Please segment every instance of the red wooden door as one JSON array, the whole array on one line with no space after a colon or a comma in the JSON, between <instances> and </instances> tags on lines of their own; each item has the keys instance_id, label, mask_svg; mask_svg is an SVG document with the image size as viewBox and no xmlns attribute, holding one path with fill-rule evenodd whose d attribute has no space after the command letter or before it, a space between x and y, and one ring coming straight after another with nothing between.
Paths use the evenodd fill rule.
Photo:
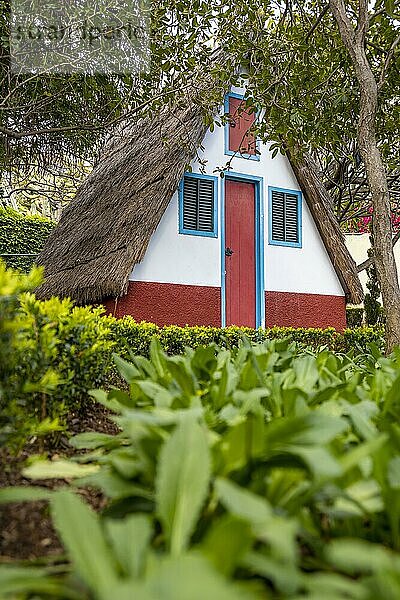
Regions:
<instances>
[{"instance_id":1,"label":"red wooden door","mask_svg":"<svg viewBox=\"0 0 400 600\"><path fill-rule=\"evenodd\" d=\"M251 183L226 179L225 184L225 267L226 325L232 325L256 327L256 253L255 230L255 185Z\"/></svg>"}]
</instances>

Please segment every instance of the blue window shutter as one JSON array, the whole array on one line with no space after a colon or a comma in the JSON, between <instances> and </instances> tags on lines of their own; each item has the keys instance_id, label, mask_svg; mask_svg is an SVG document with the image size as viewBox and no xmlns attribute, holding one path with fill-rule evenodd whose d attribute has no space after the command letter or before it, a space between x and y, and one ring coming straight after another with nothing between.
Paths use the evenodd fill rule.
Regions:
<instances>
[{"instance_id":1,"label":"blue window shutter","mask_svg":"<svg viewBox=\"0 0 400 600\"><path fill-rule=\"evenodd\" d=\"M275 188L270 188L270 243L280 245L284 245L297 247L301 247L301 193L296 191L286 190Z\"/></svg>"},{"instance_id":2,"label":"blue window shutter","mask_svg":"<svg viewBox=\"0 0 400 600\"><path fill-rule=\"evenodd\" d=\"M184 230L188 230L202 232L214 232L214 205L215 201L214 194L215 185L213 180L199 177L192 177L188 175L184 177L183 186L182 208L183 212L183 226Z\"/></svg>"}]
</instances>

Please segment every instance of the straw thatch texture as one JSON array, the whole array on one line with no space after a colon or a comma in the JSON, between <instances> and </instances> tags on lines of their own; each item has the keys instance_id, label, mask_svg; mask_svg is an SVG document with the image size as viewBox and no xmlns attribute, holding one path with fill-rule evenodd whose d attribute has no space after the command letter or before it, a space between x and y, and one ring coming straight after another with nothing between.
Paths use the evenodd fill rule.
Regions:
<instances>
[{"instance_id":1,"label":"straw thatch texture","mask_svg":"<svg viewBox=\"0 0 400 600\"><path fill-rule=\"evenodd\" d=\"M156 118L141 119L135 126L122 132L116 137L96 167L80 188L74 200L64 211L58 227L49 239L37 262L45 267L45 282L38 290L38 297L47 297L52 295L69 296L79 303L96 303L107 297L117 297L124 293L132 267L143 258L149 242L180 181L186 165L191 162L206 133L202 110L196 103L190 101L178 108L165 107Z\"/></svg>"}]
</instances>

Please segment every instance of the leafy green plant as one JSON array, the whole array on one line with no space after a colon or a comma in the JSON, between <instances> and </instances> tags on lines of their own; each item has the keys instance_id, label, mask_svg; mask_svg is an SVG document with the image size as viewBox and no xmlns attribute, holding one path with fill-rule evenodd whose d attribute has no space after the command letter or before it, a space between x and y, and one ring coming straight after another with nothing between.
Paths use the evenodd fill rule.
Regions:
<instances>
[{"instance_id":1,"label":"leafy green plant","mask_svg":"<svg viewBox=\"0 0 400 600\"><path fill-rule=\"evenodd\" d=\"M346 306L346 319L348 328L352 329L354 328L358 328L362 327L363 323L364 315L364 309L360 307L350 306Z\"/></svg>"},{"instance_id":2,"label":"leafy green plant","mask_svg":"<svg viewBox=\"0 0 400 600\"><path fill-rule=\"evenodd\" d=\"M33 269L29 275L22 275L6 269L5 264L0 260L0 445L10 441L10 439L21 441L28 433L36 432L40 434L38 421L32 412L25 413L24 406L25 390L30 385L26 378L17 376L20 356L24 355L27 348L26 333L29 329L27 319L19 313L20 295L35 287L41 280L41 271ZM50 381L54 379L49 372L43 371L41 380L36 382L35 389L36 393L45 393L49 390ZM57 429L57 423L48 422L42 425L41 434L51 430Z\"/></svg>"},{"instance_id":3,"label":"leafy green plant","mask_svg":"<svg viewBox=\"0 0 400 600\"><path fill-rule=\"evenodd\" d=\"M150 345L150 358L135 356L129 362L115 355L115 361L130 390L93 391L93 396L114 413L120 432L114 436L89 432L73 437L71 443L79 453L71 460L37 461L23 472L32 479L69 478L74 489L86 486L99 488L109 500L101 515L96 515L71 491L30 488L50 500L53 520L71 560L52 575L51 569L24 572L8 566L0 568L0 579L11 598L18 592L21 598L45 585L49 596L61 598L132 598L235 598L310 598L349 599L396 598L400 592L400 506L398 490L400 485L400 429L398 425L400 352L385 358L372 346L368 354L354 356L338 355L326 350L315 354L283 339L222 351L211 345L187 350L183 356L167 356L156 337ZM27 499L28 489L11 488L0 492L1 502Z\"/></svg>"},{"instance_id":4,"label":"leafy green plant","mask_svg":"<svg viewBox=\"0 0 400 600\"><path fill-rule=\"evenodd\" d=\"M40 270L33 270L29 276L10 270L0 260L0 442L20 446L28 436L45 435L62 428L62 419L69 410L79 410L84 402L90 401L88 390L104 383L111 365L111 355L114 344L110 337L109 319L104 317L102 308L74 307L71 301L54 298L45 302L38 301L30 291L40 283L42 275Z\"/></svg>"},{"instance_id":5,"label":"leafy green plant","mask_svg":"<svg viewBox=\"0 0 400 600\"><path fill-rule=\"evenodd\" d=\"M274 328L265 330L235 327L222 328L202 327L159 327L150 323L137 323L130 316L119 320L103 314L101 307L76 307L69 299L61 300L54 298L44 302L36 299L32 293L22 293L34 288L40 281L39 271L35 271L30 280L20 273L6 270L3 265L0 278L4 283L1 293L1 304L8 312L3 315L4 323L15 322L15 335L3 339L2 346L3 361L4 377L8 390L1 401L3 436L14 437L21 443L28 435L42 434L62 426L64 416L71 411L78 411L90 401L88 391L93 388L122 383L112 362L112 351L116 350L125 359L129 359L131 353L149 357L152 338L157 337L162 348L170 355L182 355L187 347L196 348L213 343L219 347L235 351L245 343L262 343L269 339L290 339L303 349L317 349L329 348L341 352L365 353L369 342L383 348L382 330L374 328L349 329L340 334L333 329Z\"/></svg>"},{"instance_id":6,"label":"leafy green plant","mask_svg":"<svg viewBox=\"0 0 400 600\"><path fill-rule=\"evenodd\" d=\"M24 215L10 208L0 208L0 255L8 255L6 256L0 256L6 263L8 267L17 268L26 272L32 267L35 261L35 257L42 249L46 240L55 226L55 223L48 219L38 216L28 215Z\"/></svg>"},{"instance_id":7,"label":"leafy green plant","mask_svg":"<svg viewBox=\"0 0 400 600\"><path fill-rule=\"evenodd\" d=\"M375 264L372 264L367 270L368 280L366 284L369 292L365 294L364 303L366 321L368 325L375 325L383 321L381 317L383 309L379 300L381 293ZM373 246L368 251L368 256L373 257ZM372 238L370 238L371 244L372 242Z\"/></svg>"}]
</instances>

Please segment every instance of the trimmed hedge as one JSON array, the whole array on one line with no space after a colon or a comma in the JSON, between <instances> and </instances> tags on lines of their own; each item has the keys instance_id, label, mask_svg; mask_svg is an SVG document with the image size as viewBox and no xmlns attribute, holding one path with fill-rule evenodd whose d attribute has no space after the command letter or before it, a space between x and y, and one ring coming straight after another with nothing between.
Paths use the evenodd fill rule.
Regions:
<instances>
[{"instance_id":1,"label":"trimmed hedge","mask_svg":"<svg viewBox=\"0 0 400 600\"><path fill-rule=\"evenodd\" d=\"M24 215L11 208L0 208L0 258L5 262L8 267L16 268L25 272L29 271L35 261L35 257L42 249L46 240L54 228L56 224L50 220L36 215ZM31 254L35 256L1 256L5 254Z\"/></svg>"},{"instance_id":2,"label":"trimmed hedge","mask_svg":"<svg viewBox=\"0 0 400 600\"><path fill-rule=\"evenodd\" d=\"M372 342L382 350L384 346L383 330L378 328L348 329L341 333L332 329L301 329L287 328L255 329L235 327L224 328L167 326L162 328L150 323L138 323L130 316L119 319L105 315L102 307L77 307L69 300L55 298L42 302L29 292L40 282L40 270L33 270L29 276L10 270L0 261L0 356L4 359L0 368L0 443L14 437L23 438L44 430L42 423L46 418L50 429L58 427L57 419L72 411L77 411L88 399L88 390L120 382L113 362L113 352L129 359L131 354L149 357L151 340L158 337L161 347L170 355L182 354L187 347L195 348L213 343L222 348L235 349L242 343L261 343L267 340L288 338L302 348L316 350L325 348L338 352L368 353L368 345Z\"/></svg>"},{"instance_id":3,"label":"trimmed hedge","mask_svg":"<svg viewBox=\"0 0 400 600\"><path fill-rule=\"evenodd\" d=\"M169 354L183 354L185 347L195 348L199 346L214 343L223 348L237 348L244 338L255 343L261 343L267 340L289 338L304 348L308 347L317 350L323 347L338 352L348 352L353 349L357 352L364 352L370 343L376 344L382 350L384 346L384 333L382 328L367 327L347 329L342 332L337 332L334 328L318 329L275 327L267 329L255 329L233 326L225 328L218 328L197 326L191 327L166 326L160 327L154 324L145 322L137 323L132 317L126 316L120 320L105 316L109 321L112 337L118 352L125 357L130 352L145 356L149 356L149 348L152 337L157 335L163 349Z\"/></svg>"},{"instance_id":4,"label":"trimmed hedge","mask_svg":"<svg viewBox=\"0 0 400 600\"><path fill-rule=\"evenodd\" d=\"M358 307L348 306L346 309L346 319L348 328L353 328L362 327L364 320L364 310L362 307Z\"/></svg>"}]
</instances>

